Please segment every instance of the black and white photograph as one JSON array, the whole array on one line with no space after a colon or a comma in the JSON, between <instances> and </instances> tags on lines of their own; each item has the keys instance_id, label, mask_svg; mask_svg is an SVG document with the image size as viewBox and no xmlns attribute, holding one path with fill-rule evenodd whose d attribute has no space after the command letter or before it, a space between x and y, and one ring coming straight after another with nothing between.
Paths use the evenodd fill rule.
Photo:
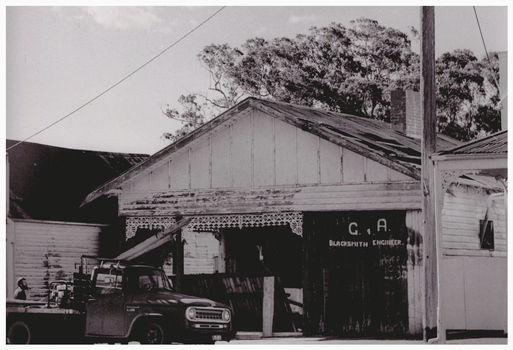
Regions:
<instances>
[{"instance_id":1,"label":"black and white photograph","mask_svg":"<svg viewBox=\"0 0 513 350\"><path fill-rule=\"evenodd\" d=\"M92 1L93 7L78 3L7 3L5 7L5 214L5 344L129 345L172 344L179 346L266 346L503 345L508 344L508 169L508 6L506 2L452 3L281 2L239 3L117 3Z\"/></svg>"}]
</instances>

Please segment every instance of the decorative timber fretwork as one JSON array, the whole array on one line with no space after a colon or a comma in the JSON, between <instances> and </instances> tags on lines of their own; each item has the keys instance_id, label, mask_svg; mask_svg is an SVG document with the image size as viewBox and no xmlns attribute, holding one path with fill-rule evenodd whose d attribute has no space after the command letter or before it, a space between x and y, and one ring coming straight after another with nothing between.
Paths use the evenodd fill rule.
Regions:
<instances>
[{"instance_id":1,"label":"decorative timber fretwork","mask_svg":"<svg viewBox=\"0 0 513 350\"><path fill-rule=\"evenodd\" d=\"M302 236L303 214L299 212L289 212L285 213L253 214L229 215L201 216L195 216L193 220L183 229L186 231L216 231L221 228L265 227L266 226L278 226L289 225L293 233ZM176 223L175 217L127 217L126 224L126 239L133 237L139 228L156 229L164 229Z\"/></svg>"},{"instance_id":2,"label":"decorative timber fretwork","mask_svg":"<svg viewBox=\"0 0 513 350\"><path fill-rule=\"evenodd\" d=\"M255 227L276 226L280 226L289 224L293 232L298 235L302 236L303 213L292 212L290 213L280 213L258 214L227 215L215 216L196 216L190 225L192 226L194 231L198 231L213 230L221 228L234 227L242 228L243 227Z\"/></svg>"},{"instance_id":3,"label":"decorative timber fretwork","mask_svg":"<svg viewBox=\"0 0 513 350\"><path fill-rule=\"evenodd\" d=\"M451 183L465 173L462 171L441 171L441 180L442 194L445 194Z\"/></svg>"},{"instance_id":4,"label":"decorative timber fretwork","mask_svg":"<svg viewBox=\"0 0 513 350\"><path fill-rule=\"evenodd\" d=\"M171 226L177 222L174 217L167 216L163 217L126 217L126 240L136 235L137 229L142 228L151 230L156 229L163 229Z\"/></svg>"}]
</instances>

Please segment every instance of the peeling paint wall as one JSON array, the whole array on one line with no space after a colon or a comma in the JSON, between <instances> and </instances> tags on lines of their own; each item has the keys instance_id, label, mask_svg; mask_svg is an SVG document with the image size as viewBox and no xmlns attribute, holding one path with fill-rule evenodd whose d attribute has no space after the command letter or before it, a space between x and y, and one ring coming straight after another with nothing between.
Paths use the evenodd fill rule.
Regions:
<instances>
[{"instance_id":1,"label":"peeling paint wall","mask_svg":"<svg viewBox=\"0 0 513 350\"><path fill-rule=\"evenodd\" d=\"M507 239L506 212L503 195L495 198L491 195L496 192L481 188L464 185L452 184L445 195L442 213L442 228L444 236L443 243L443 252L445 256L462 256L499 257L506 258L507 254ZM480 230L480 220L484 219L488 209L488 219L493 222L495 247L492 250L488 249L481 249L479 236Z\"/></svg>"},{"instance_id":2,"label":"peeling paint wall","mask_svg":"<svg viewBox=\"0 0 513 350\"><path fill-rule=\"evenodd\" d=\"M105 225L79 224L35 221L29 220L12 220L11 224L14 232L13 236L14 256L13 263L8 263L7 270L12 269L14 281L13 285L16 287L16 280L21 277L25 277L30 288L30 300L37 300L47 296L47 286L51 281L61 280L72 281L73 273L79 271L75 267L75 263L79 264L81 255L97 255L99 250L99 238L101 230ZM7 291L7 297L12 298L14 290Z\"/></svg>"},{"instance_id":3,"label":"peeling paint wall","mask_svg":"<svg viewBox=\"0 0 513 350\"><path fill-rule=\"evenodd\" d=\"M452 184L446 194L442 214L443 244L442 287L442 308L445 329L488 330L507 330L507 236L506 213L504 196L494 196L495 191L488 190L471 186ZM481 222L484 218L488 210L488 220L493 222L493 235L494 245L493 249L487 249L481 248L480 236Z\"/></svg>"},{"instance_id":4,"label":"peeling paint wall","mask_svg":"<svg viewBox=\"0 0 513 350\"><path fill-rule=\"evenodd\" d=\"M216 189L172 191L157 193L125 193L120 196L119 203L119 216L164 216L187 215L229 214L238 213L266 213L300 211L367 210L397 210L420 209L422 201L419 182L409 182L385 183L376 182L364 184L331 185L323 186L279 186L264 188L214 190Z\"/></svg>"}]
</instances>

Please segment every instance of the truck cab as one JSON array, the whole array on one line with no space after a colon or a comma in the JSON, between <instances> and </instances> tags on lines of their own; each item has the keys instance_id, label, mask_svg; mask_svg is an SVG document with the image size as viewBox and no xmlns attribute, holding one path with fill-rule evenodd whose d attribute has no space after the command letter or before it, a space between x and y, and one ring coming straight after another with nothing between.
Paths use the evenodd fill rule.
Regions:
<instances>
[{"instance_id":1,"label":"truck cab","mask_svg":"<svg viewBox=\"0 0 513 350\"><path fill-rule=\"evenodd\" d=\"M118 262L117 264L104 263L93 269L91 276L90 295L85 305L85 337L135 340L145 344L156 344L169 343L174 341L184 343L212 343L217 340L230 340L234 335L232 324L232 310L227 306L208 299L196 297L175 293L171 282L162 270L151 266L141 265L123 265Z\"/></svg>"}]
</instances>

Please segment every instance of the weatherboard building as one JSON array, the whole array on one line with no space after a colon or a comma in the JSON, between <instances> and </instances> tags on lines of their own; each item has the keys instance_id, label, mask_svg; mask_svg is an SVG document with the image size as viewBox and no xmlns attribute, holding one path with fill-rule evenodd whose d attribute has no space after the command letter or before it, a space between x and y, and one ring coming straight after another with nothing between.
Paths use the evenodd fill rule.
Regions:
<instances>
[{"instance_id":1,"label":"weatherboard building","mask_svg":"<svg viewBox=\"0 0 513 350\"><path fill-rule=\"evenodd\" d=\"M193 219L181 232L171 258L163 266L185 292L220 298L231 304L235 311L234 322L239 331L261 331L266 312L264 276L275 276L272 332L302 332L306 335L321 334L368 336L394 334L398 336L423 335L423 250L422 197L420 181L420 103L418 93L394 91L391 123L278 102L249 98L90 193L84 205L104 196L118 196L118 212L124 227L122 240L127 241L145 232L158 232L185 217ZM475 177L458 173L445 183L447 205L443 208L444 252L468 268L446 265L451 273L464 270L471 286L459 277L460 283L451 285L451 291L468 302L481 303L486 299L486 307L463 306L452 315L445 329L486 329L505 330L506 274L506 219L503 187L490 176ZM493 221L493 248L483 242L485 214L488 221ZM461 146L457 141L438 134L438 150Z\"/></svg>"}]
</instances>

